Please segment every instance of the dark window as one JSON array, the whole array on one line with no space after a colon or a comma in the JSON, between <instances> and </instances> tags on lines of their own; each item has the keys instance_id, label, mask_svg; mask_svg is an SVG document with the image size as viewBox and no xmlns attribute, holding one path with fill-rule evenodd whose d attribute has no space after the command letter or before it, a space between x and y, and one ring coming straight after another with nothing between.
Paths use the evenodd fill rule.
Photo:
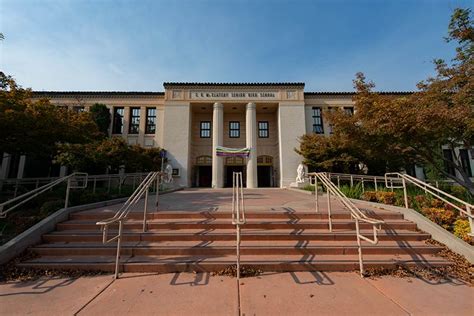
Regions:
<instances>
[{"instance_id":1,"label":"dark window","mask_svg":"<svg viewBox=\"0 0 474 316\"><path fill-rule=\"evenodd\" d=\"M124 113L124 108L122 107L114 107L113 112L113 128L112 133L115 134L121 134L123 133Z\"/></svg>"},{"instance_id":2,"label":"dark window","mask_svg":"<svg viewBox=\"0 0 474 316\"><path fill-rule=\"evenodd\" d=\"M313 128L313 132L318 134L322 134L324 133L322 116L322 112L320 107L313 107L312 110L312 118Z\"/></svg>"},{"instance_id":3,"label":"dark window","mask_svg":"<svg viewBox=\"0 0 474 316\"><path fill-rule=\"evenodd\" d=\"M147 108L146 117L146 122L145 133L148 134L154 134L156 131L156 108Z\"/></svg>"},{"instance_id":4,"label":"dark window","mask_svg":"<svg viewBox=\"0 0 474 316\"><path fill-rule=\"evenodd\" d=\"M240 122L236 121L230 121L229 124L229 137L232 138L239 138L240 136Z\"/></svg>"},{"instance_id":5,"label":"dark window","mask_svg":"<svg viewBox=\"0 0 474 316\"><path fill-rule=\"evenodd\" d=\"M352 116L354 113L354 108L352 107L344 107L344 113L349 116Z\"/></svg>"},{"instance_id":6,"label":"dark window","mask_svg":"<svg viewBox=\"0 0 474 316\"><path fill-rule=\"evenodd\" d=\"M211 136L211 122L209 121L201 121L200 124L200 137L203 138L210 138Z\"/></svg>"},{"instance_id":7,"label":"dark window","mask_svg":"<svg viewBox=\"0 0 474 316\"><path fill-rule=\"evenodd\" d=\"M447 173L451 175L455 175L455 170L451 163L447 162L449 161L453 162L453 154L452 150L448 149L443 149L444 163L444 168Z\"/></svg>"},{"instance_id":8,"label":"dark window","mask_svg":"<svg viewBox=\"0 0 474 316\"><path fill-rule=\"evenodd\" d=\"M259 121L258 124L258 134L260 138L268 138L269 136L269 125L268 121Z\"/></svg>"},{"instance_id":9,"label":"dark window","mask_svg":"<svg viewBox=\"0 0 474 316\"><path fill-rule=\"evenodd\" d=\"M140 108L130 108L130 119L129 130L129 134L138 134L139 132L140 112Z\"/></svg>"},{"instance_id":10,"label":"dark window","mask_svg":"<svg viewBox=\"0 0 474 316\"><path fill-rule=\"evenodd\" d=\"M461 164L463 169L467 174L470 177L472 177L472 172L470 164L469 155L468 151L465 149L460 149L459 153L460 155Z\"/></svg>"},{"instance_id":11,"label":"dark window","mask_svg":"<svg viewBox=\"0 0 474 316\"><path fill-rule=\"evenodd\" d=\"M77 113L84 112L85 110L84 106L74 106L73 109L73 111Z\"/></svg>"}]
</instances>

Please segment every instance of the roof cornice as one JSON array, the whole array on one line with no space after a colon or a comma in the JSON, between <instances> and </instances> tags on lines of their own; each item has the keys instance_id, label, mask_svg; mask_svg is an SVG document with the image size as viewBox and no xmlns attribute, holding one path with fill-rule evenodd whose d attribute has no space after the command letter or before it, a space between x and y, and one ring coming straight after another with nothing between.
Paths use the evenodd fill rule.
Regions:
<instances>
[{"instance_id":1,"label":"roof cornice","mask_svg":"<svg viewBox=\"0 0 474 316\"><path fill-rule=\"evenodd\" d=\"M169 88L192 87L209 87L207 88L216 87L231 87L229 88L236 87L295 87L304 88L305 84L304 82L261 82L263 83L255 82L246 82L228 83L206 82L164 82L163 86L165 89Z\"/></svg>"},{"instance_id":2,"label":"roof cornice","mask_svg":"<svg viewBox=\"0 0 474 316\"><path fill-rule=\"evenodd\" d=\"M151 97L164 97L164 92L136 91L33 91L33 97L67 97L65 98L84 97Z\"/></svg>"}]
</instances>

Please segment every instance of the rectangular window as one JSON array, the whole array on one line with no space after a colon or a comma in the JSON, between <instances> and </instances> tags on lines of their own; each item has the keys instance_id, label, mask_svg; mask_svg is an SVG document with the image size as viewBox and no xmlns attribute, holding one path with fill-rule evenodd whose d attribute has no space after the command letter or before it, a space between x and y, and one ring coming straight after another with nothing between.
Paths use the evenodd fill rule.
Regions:
<instances>
[{"instance_id":1,"label":"rectangular window","mask_svg":"<svg viewBox=\"0 0 474 316\"><path fill-rule=\"evenodd\" d=\"M268 121L259 121L258 124L258 132L259 138L268 138L269 136L269 125Z\"/></svg>"},{"instance_id":2,"label":"rectangular window","mask_svg":"<svg viewBox=\"0 0 474 316\"><path fill-rule=\"evenodd\" d=\"M354 112L354 108L352 107L344 107L344 113L348 116L353 116Z\"/></svg>"},{"instance_id":3,"label":"rectangular window","mask_svg":"<svg viewBox=\"0 0 474 316\"><path fill-rule=\"evenodd\" d=\"M324 134L323 123L322 116L322 112L320 107L313 107L312 110L312 118L313 128L313 132L319 134Z\"/></svg>"},{"instance_id":4,"label":"rectangular window","mask_svg":"<svg viewBox=\"0 0 474 316\"><path fill-rule=\"evenodd\" d=\"M123 133L124 113L124 108L122 107L114 107L113 112L113 126L112 133L115 134L121 134Z\"/></svg>"},{"instance_id":5,"label":"rectangular window","mask_svg":"<svg viewBox=\"0 0 474 316\"><path fill-rule=\"evenodd\" d=\"M447 173L451 175L455 175L455 171L454 167L447 161L453 161L453 154L452 150L448 149L443 149L444 163L444 168Z\"/></svg>"},{"instance_id":6,"label":"rectangular window","mask_svg":"<svg viewBox=\"0 0 474 316\"><path fill-rule=\"evenodd\" d=\"M129 130L129 134L138 134L139 132L140 111L140 108L130 108L130 119Z\"/></svg>"},{"instance_id":7,"label":"rectangular window","mask_svg":"<svg viewBox=\"0 0 474 316\"><path fill-rule=\"evenodd\" d=\"M211 136L211 122L209 121L201 121L200 124L200 137L203 138L210 138Z\"/></svg>"},{"instance_id":8,"label":"rectangular window","mask_svg":"<svg viewBox=\"0 0 474 316\"><path fill-rule=\"evenodd\" d=\"M232 138L239 138L240 136L240 122L236 121L230 121L229 124L229 137Z\"/></svg>"},{"instance_id":9,"label":"rectangular window","mask_svg":"<svg viewBox=\"0 0 474 316\"><path fill-rule=\"evenodd\" d=\"M463 169L467 174L470 177L472 177L472 173L469 156L468 150L464 149L460 149L459 151L461 163Z\"/></svg>"},{"instance_id":10,"label":"rectangular window","mask_svg":"<svg viewBox=\"0 0 474 316\"><path fill-rule=\"evenodd\" d=\"M74 112L78 113L83 112L85 111L85 107L83 106L74 106L73 109Z\"/></svg>"},{"instance_id":11,"label":"rectangular window","mask_svg":"<svg viewBox=\"0 0 474 316\"><path fill-rule=\"evenodd\" d=\"M146 117L146 122L145 133L148 134L155 134L156 130L156 108L147 108Z\"/></svg>"}]
</instances>

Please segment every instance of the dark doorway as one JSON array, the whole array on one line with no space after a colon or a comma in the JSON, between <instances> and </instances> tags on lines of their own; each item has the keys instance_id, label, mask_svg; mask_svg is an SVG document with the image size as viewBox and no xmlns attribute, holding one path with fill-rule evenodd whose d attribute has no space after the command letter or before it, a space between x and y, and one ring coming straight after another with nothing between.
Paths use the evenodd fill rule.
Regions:
<instances>
[{"instance_id":1,"label":"dark doorway","mask_svg":"<svg viewBox=\"0 0 474 316\"><path fill-rule=\"evenodd\" d=\"M201 187L211 187L212 183L212 166L199 166L198 169L198 186Z\"/></svg>"},{"instance_id":2,"label":"dark doorway","mask_svg":"<svg viewBox=\"0 0 474 316\"><path fill-rule=\"evenodd\" d=\"M245 182L246 182L245 178L245 174L243 173L244 169L244 166L226 166L226 176L225 187L232 187L233 183L232 184L233 176L233 172L242 172L243 174L243 184L245 188Z\"/></svg>"},{"instance_id":3,"label":"dark doorway","mask_svg":"<svg viewBox=\"0 0 474 316\"><path fill-rule=\"evenodd\" d=\"M259 166L257 167L258 187L271 187L271 177L272 173L271 171L272 167L270 166Z\"/></svg>"}]
</instances>

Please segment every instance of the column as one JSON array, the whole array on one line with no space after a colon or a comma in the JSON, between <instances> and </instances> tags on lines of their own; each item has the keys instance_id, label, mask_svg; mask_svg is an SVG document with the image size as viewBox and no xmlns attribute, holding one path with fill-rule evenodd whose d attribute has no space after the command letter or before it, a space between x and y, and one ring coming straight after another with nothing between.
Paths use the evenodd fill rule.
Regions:
<instances>
[{"instance_id":1,"label":"column","mask_svg":"<svg viewBox=\"0 0 474 316\"><path fill-rule=\"evenodd\" d=\"M24 176L24 172L26 160L26 156L25 155L21 155L19 160L19 164L17 173L17 177L18 179L22 179Z\"/></svg>"},{"instance_id":2,"label":"column","mask_svg":"<svg viewBox=\"0 0 474 316\"><path fill-rule=\"evenodd\" d=\"M257 176L257 138L256 107L255 103L249 102L246 107L246 147L250 149L250 155L247 161L247 173L246 184L247 188L254 188L258 187Z\"/></svg>"},{"instance_id":3,"label":"column","mask_svg":"<svg viewBox=\"0 0 474 316\"><path fill-rule=\"evenodd\" d=\"M224 120L223 103L214 102L213 112L212 135L212 188L223 188L223 170L224 172L223 164L223 158L216 155L216 146L223 146L223 136L224 130L223 128Z\"/></svg>"}]
</instances>

